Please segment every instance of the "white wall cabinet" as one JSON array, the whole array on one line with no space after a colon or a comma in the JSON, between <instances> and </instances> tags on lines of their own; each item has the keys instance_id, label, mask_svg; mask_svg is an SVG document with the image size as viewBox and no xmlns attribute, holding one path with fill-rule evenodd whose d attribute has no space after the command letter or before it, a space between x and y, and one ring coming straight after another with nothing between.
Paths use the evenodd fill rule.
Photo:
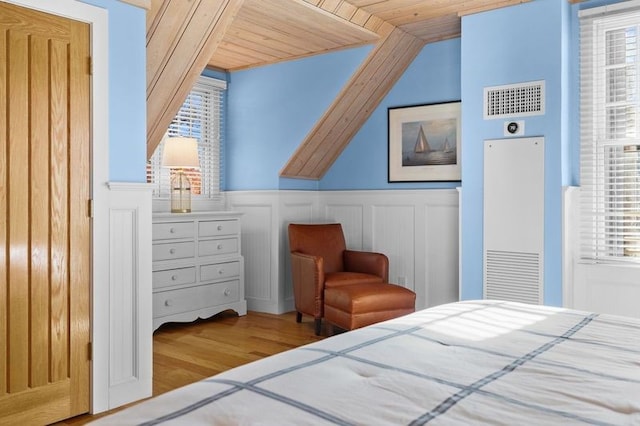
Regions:
<instances>
[{"instance_id":1,"label":"white wall cabinet","mask_svg":"<svg viewBox=\"0 0 640 426\"><path fill-rule=\"evenodd\" d=\"M240 315L245 315L247 308L244 291L244 265L241 250L240 213L221 211L180 214L162 213L154 213L152 228L153 243L152 250L153 270L152 274L153 292L153 329L155 330L164 323L173 321L188 322L201 318L206 318L228 309L232 309Z\"/></svg>"}]
</instances>

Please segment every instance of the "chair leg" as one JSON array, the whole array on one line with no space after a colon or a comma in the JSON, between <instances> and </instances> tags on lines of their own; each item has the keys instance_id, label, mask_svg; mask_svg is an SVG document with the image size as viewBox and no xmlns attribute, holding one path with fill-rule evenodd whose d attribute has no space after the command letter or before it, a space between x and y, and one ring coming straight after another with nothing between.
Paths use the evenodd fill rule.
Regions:
<instances>
[{"instance_id":1,"label":"chair leg","mask_svg":"<svg viewBox=\"0 0 640 426\"><path fill-rule=\"evenodd\" d=\"M316 318L315 321L315 335L318 336L320 335L321 329L321 320L320 318Z\"/></svg>"},{"instance_id":2,"label":"chair leg","mask_svg":"<svg viewBox=\"0 0 640 426\"><path fill-rule=\"evenodd\" d=\"M302 313L300 312L296 312L296 322L299 323L301 322L302 318Z\"/></svg>"}]
</instances>

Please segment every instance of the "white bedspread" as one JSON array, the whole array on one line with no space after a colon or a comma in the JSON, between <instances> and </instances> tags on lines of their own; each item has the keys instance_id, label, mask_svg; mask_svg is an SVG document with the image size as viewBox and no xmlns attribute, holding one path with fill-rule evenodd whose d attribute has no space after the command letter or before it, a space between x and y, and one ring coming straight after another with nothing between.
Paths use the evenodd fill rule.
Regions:
<instances>
[{"instance_id":1,"label":"white bedspread","mask_svg":"<svg viewBox=\"0 0 640 426\"><path fill-rule=\"evenodd\" d=\"M159 424L168 425L322 425L326 424L389 425L417 424L454 425L516 425L583 424L640 425L640 320L545 307L503 302L473 301L438 306L400 318L339 335L236 368L197 383L178 389L94 422L101 425Z\"/></svg>"}]
</instances>

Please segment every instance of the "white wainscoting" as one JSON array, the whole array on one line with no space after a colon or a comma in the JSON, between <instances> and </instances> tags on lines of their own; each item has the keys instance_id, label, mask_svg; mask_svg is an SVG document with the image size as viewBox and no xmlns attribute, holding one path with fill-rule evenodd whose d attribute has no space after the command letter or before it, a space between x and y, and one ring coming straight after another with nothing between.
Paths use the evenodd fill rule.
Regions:
<instances>
[{"instance_id":1,"label":"white wainscoting","mask_svg":"<svg viewBox=\"0 0 640 426\"><path fill-rule=\"evenodd\" d=\"M580 191L578 187L569 187L564 189L563 210L563 226L564 230L563 247L563 305L568 308L640 318L640 265L608 264L597 264L581 261L579 247L580 205L579 201Z\"/></svg>"},{"instance_id":2,"label":"white wainscoting","mask_svg":"<svg viewBox=\"0 0 640 426\"><path fill-rule=\"evenodd\" d=\"M128 183L109 183L109 210L108 214L109 242L108 266L109 276L109 289L107 297L95 302L108 307L108 324L95 324L97 337L103 340L108 338L108 365L100 365L100 374L107 374L108 400L106 408L112 408L150 396L152 392L152 339L151 230L152 203L151 198L152 187L146 184Z\"/></svg>"},{"instance_id":3,"label":"white wainscoting","mask_svg":"<svg viewBox=\"0 0 640 426\"><path fill-rule=\"evenodd\" d=\"M640 318L640 273L640 266L589 264L576 261L574 267L574 281L572 287L572 303L571 308L596 312Z\"/></svg>"},{"instance_id":4,"label":"white wainscoting","mask_svg":"<svg viewBox=\"0 0 640 426\"><path fill-rule=\"evenodd\" d=\"M287 312L294 309L290 272L287 225L293 222L342 222L348 248L359 250L370 250L385 253L390 259L390 281L414 290L417 294L416 309L458 300L458 244L458 193L455 189L433 190L327 191L235 191L226 193L229 209L242 212L242 248L245 261L245 281L248 309L273 313Z\"/></svg>"}]
</instances>

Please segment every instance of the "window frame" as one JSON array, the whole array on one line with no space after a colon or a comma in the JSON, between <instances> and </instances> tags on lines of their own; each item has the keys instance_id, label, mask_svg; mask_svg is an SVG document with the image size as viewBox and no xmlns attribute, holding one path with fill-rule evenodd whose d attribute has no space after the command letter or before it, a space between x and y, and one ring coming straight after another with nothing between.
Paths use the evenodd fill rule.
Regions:
<instances>
[{"instance_id":1,"label":"window frame","mask_svg":"<svg viewBox=\"0 0 640 426\"><path fill-rule=\"evenodd\" d=\"M607 7L584 11L580 14L581 42L580 85L581 107L580 119L581 127L580 141L581 149L580 163L581 183L581 196L580 257L582 261L597 263L640 263L640 216L632 214L640 202L640 8L639 1L625 7ZM613 31L621 29L628 31L634 27L634 52L631 56L627 48L619 63L608 62L611 57L607 36ZM618 124L611 114L616 108L625 110L622 133L614 124ZM623 68L624 86L617 85L616 76L609 71ZM633 125L628 124L630 109ZM623 100L611 99L612 93ZM629 56L635 59L630 65ZM611 92L621 90L621 94Z\"/></svg>"},{"instance_id":2,"label":"window frame","mask_svg":"<svg viewBox=\"0 0 640 426\"><path fill-rule=\"evenodd\" d=\"M170 199L169 184L171 171L161 166L163 144L166 138L172 136L180 136L195 137L198 141L198 148L201 166L203 194L192 194L193 210L217 209L224 206L223 177L223 151L225 131L226 93L227 82L216 78L201 75L188 95L176 116L169 126L163 139L156 148L153 154L147 161L147 182L154 186L153 193L154 203L168 203ZM199 108L196 101L201 99L203 94L207 97L208 102ZM202 123L202 118L211 120ZM204 110L201 116L195 115ZM178 124L179 119L183 120L182 124Z\"/></svg>"}]
</instances>

